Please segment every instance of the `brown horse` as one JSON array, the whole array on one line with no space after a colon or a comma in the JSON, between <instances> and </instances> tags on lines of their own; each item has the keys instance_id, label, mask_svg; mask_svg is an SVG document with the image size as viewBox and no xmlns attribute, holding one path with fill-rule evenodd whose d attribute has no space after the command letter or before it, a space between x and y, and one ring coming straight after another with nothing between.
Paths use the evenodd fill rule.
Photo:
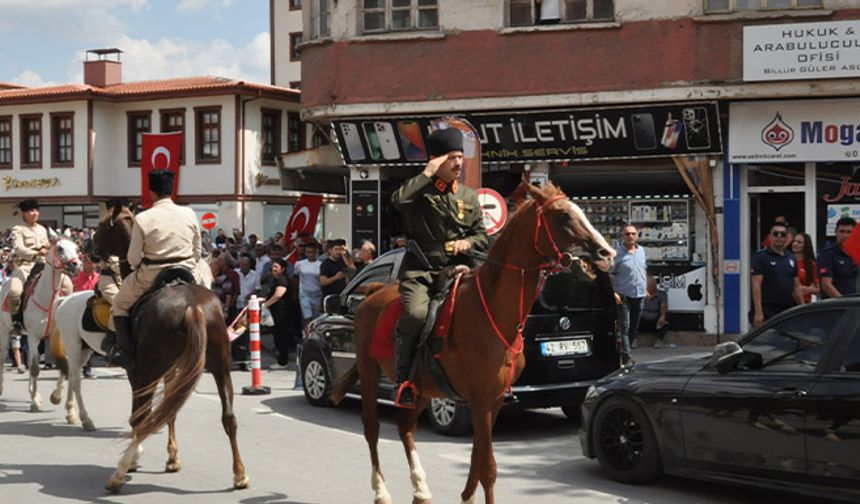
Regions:
<instances>
[{"instance_id":1,"label":"brown horse","mask_svg":"<svg viewBox=\"0 0 860 504\"><path fill-rule=\"evenodd\" d=\"M474 428L474 436L470 470L465 488L461 495L462 503L475 503L478 482L483 486L486 503L493 504L496 467L492 447L492 428L503 402L504 390L516 380L524 366L520 328L540 287L542 271L566 264L581 269L593 279L592 266L608 271L615 252L589 222L581 209L550 183L545 190L528 185L532 198L520 207L507 224L490 250L488 260L472 274L461 280L446 351L440 361L452 387L470 406ZM331 397L336 404L360 378L364 432L370 451L372 467L372 485L376 504L392 503L381 472L377 448L379 429L377 417L378 384L383 371L390 380L394 375L393 361L375 360L370 353L371 342L378 319L388 305L399 298L397 284L391 284L370 295L359 307L355 316L356 364L335 383ZM415 410L400 410L397 417L398 431L408 459L413 487L413 503L430 503L431 495L416 450L414 436L418 417L432 397L443 397L425 369L416 376L421 389Z\"/></svg>"},{"instance_id":2,"label":"brown horse","mask_svg":"<svg viewBox=\"0 0 860 504\"><path fill-rule=\"evenodd\" d=\"M177 413L192 392L204 368L213 374L222 406L222 425L229 438L233 457L233 486L238 489L247 487L249 481L239 454L236 436L237 422L232 409L233 388L230 373L231 360L227 333L219 299L214 293L198 285L182 285L168 288L163 294L152 297L139 307L133 322L133 332L137 341L137 366L127 374L133 391L132 414L130 420L132 438L117 467L106 485L107 490L115 493L121 491L127 472L136 470L142 442L166 424L169 430L167 472L175 472L180 469L174 424ZM117 208L113 214L100 223L94 237L95 250L99 256L118 255L127 267L127 255L134 218L129 210ZM163 381L165 386L152 407L157 385Z\"/></svg>"}]
</instances>

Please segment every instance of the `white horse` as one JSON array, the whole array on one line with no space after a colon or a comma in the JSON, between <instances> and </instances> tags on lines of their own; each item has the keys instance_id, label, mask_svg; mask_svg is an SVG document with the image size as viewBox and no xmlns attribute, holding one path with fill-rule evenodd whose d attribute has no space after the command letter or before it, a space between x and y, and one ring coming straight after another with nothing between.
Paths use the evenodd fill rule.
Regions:
<instances>
[{"instance_id":1,"label":"white horse","mask_svg":"<svg viewBox=\"0 0 860 504\"><path fill-rule=\"evenodd\" d=\"M45 257L46 265L35 285L24 312L23 317L29 345L29 365L30 375L29 389L31 396L30 411L42 411L42 400L37 389L39 370L39 360L38 345L40 340L48 336L48 328L55 300L72 290L71 277L79 271L81 265L76 244L67 238L59 237L51 231L52 244ZM0 311L0 355L5 355L12 323L9 311ZM0 301L4 302L9 290L9 281L0 288ZM0 366L0 396L3 390L3 366Z\"/></svg>"}]
</instances>

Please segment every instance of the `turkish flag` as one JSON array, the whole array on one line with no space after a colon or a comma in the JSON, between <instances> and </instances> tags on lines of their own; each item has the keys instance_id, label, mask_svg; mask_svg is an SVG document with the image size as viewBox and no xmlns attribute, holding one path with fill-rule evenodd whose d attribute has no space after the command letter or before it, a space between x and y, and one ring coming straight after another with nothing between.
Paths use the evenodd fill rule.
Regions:
<instances>
[{"instance_id":1,"label":"turkish flag","mask_svg":"<svg viewBox=\"0 0 860 504\"><path fill-rule=\"evenodd\" d=\"M860 225L856 225L851 233L842 246L843 251L852 258L855 263L856 264L860 265Z\"/></svg>"},{"instance_id":2,"label":"turkish flag","mask_svg":"<svg viewBox=\"0 0 860 504\"><path fill-rule=\"evenodd\" d=\"M182 150L183 132L174 132L160 134L144 133L142 137L141 174L142 206L148 209L152 204L149 189L149 172L155 170L170 170L175 173L174 186L172 197L175 201L179 184L180 159Z\"/></svg>"},{"instance_id":3,"label":"turkish flag","mask_svg":"<svg viewBox=\"0 0 860 504\"><path fill-rule=\"evenodd\" d=\"M297 261L298 257L295 241L298 236L302 234L306 234L313 235L322 203L322 196L316 195L309 195L303 194L295 206L285 229L284 238L287 242L290 251L287 258L293 265Z\"/></svg>"}]
</instances>

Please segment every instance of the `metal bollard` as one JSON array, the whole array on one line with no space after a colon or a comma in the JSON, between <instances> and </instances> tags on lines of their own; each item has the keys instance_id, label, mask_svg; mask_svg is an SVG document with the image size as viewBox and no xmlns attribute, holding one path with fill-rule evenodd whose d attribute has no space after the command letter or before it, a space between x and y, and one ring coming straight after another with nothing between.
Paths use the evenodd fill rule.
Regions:
<instances>
[{"instance_id":1,"label":"metal bollard","mask_svg":"<svg viewBox=\"0 0 860 504\"><path fill-rule=\"evenodd\" d=\"M272 393L270 387L262 386L261 369L261 353L260 330L260 304L259 299L255 296L251 296L248 302L248 329L250 333L251 373L252 382L250 386L243 387L242 391L243 395L263 395Z\"/></svg>"}]
</instances>

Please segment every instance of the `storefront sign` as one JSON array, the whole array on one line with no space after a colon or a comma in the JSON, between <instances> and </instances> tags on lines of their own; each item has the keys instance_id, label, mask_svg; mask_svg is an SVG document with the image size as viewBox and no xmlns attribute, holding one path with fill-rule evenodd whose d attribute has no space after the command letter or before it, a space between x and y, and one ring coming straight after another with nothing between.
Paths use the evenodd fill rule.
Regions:
<instances>
[{"instance_id":1,"label":"storefront sign","mask_svg":"<svg viewBox=\"0 0 860 504\"><path fill-rule=\"evenodd\" d=\"M718 154L722 152L719 117L716 104L711 102L635 107L611 107L496 113L466 114L462 116L477 130L483 162L571 161L603 159L660 157L684 154ZM342 155L347 164L422 165L428 161L424 143L437 116L360 118L333 122ZM476 147L467 140L465 150L471 153Z\"/></svg>"},{"instance_id":2,"label":"storefront sign","mask_svg":"<svg viewBox=\"0 0 860 504\"><path fill-rule=\"evenodd\" d=\"M860 20L852 20L758 26L744 26L744 81L754 81L810 79L854 77L860 76Z\"/></svg>"},{"instance_id":3,"label":"storefront sign","mask_svg":"<svg viewBox=\"0 0 860 504\"><path fill-rule=\"evenodd\" d=\"M674 268L669 271L664 271L656 273L658 288L667 292L668 302L668 308L670 312L704 312L706 301L705 289L706 279L706 267L702 266L688 269L680 268Z\"/></svg>"},{"instance_id":4,"label":"storefront sign","mask_svg":"<svg viewBox=\"0 0 860 504\"><path fill-rule=\"evenodd\" d=\"M860 155L860 99L835 99L831 100L816 100L730 103L729 157L732 163L826 161L858 161Z\"/></svg>"},{"instance_id":5,"label":"storefront sign","mask_svg":"<svg viewBox=\"0 0 860 504\"><path fill-rule=\"evenodd\" d=\"M9 176L3 176L2 180L4 190L9 191L15 189L43 189L56 187L60 187L60 181L58 177L45 178L27 179L24 180L13 178Z\"/></svg>"}]
</instances>

